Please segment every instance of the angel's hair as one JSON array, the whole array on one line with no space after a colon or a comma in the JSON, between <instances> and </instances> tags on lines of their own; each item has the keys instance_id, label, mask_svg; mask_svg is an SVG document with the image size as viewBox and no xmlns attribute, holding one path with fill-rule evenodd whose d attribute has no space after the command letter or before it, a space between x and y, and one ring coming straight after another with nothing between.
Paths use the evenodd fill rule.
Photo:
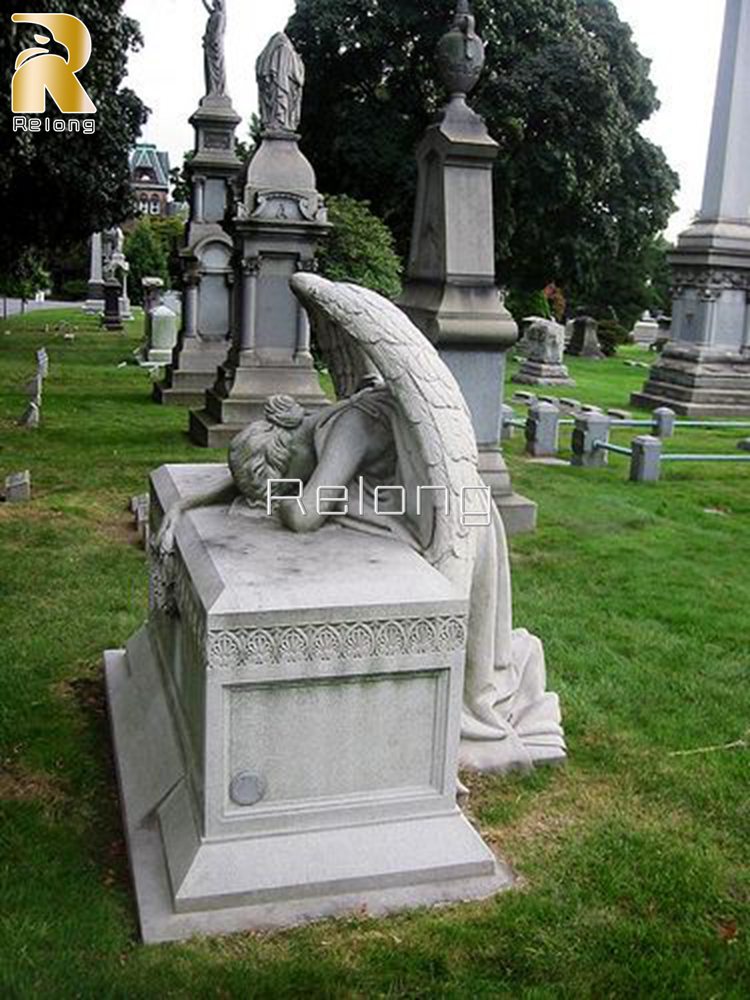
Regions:
<instances>
[{"instance_id":1,"label":"angel's hair","mask_svg":"<svg viewBox=\"0 0 750 1000\"><path fill-rule=\"evenodd\" d=\"M232 440L229 451L229 465L235 484L241 493L253 506L265 503L268 479L283 479L286 475L291 455L294 432L301 424L305 415L303 408L290 396L276 395L268 399L265 405L265 418L252 423Z\"/></svg>"}]
</instances>

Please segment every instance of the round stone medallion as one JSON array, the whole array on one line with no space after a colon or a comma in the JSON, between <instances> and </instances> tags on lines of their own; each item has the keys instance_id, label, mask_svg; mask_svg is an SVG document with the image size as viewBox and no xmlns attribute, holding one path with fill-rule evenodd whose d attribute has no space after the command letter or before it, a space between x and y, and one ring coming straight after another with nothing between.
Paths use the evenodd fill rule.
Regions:
<instances>
[{"instance_id":1,"label":"round stone medallion","mask_svg":"<svg viewBox=\"0 0 750 1000\"><path fill-rule=\"evenodd\" d=\"M237 805L245 807L253 806L263 799L266 793L267 787L265 779L261 776L248 772L238 772L231 781L229 792L231 800Z\"/></svg>"}]
</instances>

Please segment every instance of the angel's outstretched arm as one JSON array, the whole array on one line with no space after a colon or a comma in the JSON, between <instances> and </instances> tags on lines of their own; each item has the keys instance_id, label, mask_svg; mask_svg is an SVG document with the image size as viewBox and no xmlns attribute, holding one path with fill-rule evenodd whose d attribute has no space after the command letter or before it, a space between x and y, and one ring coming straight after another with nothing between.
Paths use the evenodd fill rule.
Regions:
<instances>
[{"instance_id":1,"label":"angel's outstretched arm","mask_svg":"<svg viewBox=\"0 0 750 1000\"><path fill-rule=\"evenodd\" d=\"M202 0L204 6L209 14L213 14L213 4L209 4L209 0Z\"/></svg>"},{"instance_id":2,"label":"angel's outstretched arm","mask_svg":"<svg viewBox=\"0 0 750 1000\"><path fill-rule=\"evenodd\" d=\"M153 544L154 548L162 556L172 552L174 544L174 534L180 517L188 511L205 507L223 505L230 503L240 494L233 481L208 492L178 501L165 514Z\"/></svg>"}]
</instances>

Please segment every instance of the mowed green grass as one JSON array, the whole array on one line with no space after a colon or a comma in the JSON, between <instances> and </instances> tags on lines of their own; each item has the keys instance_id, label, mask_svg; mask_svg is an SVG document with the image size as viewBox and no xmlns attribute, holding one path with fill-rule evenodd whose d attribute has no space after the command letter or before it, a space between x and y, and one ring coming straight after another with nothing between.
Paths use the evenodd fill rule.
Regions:
<instances>
[{"instance_id":1,"label":"mowed green grass","mask_svg":"<svg viewBox=\"0 0 750 1000\"><path fill-rule=\"evenodd\" d=\"M360 917L269 935L247 934L148 949L139 943L115 788L102 685L101 650L121 646L147 614L147 572L127 508L130 496L145 489L149 471L163 462L214 461L223 456L194 448L186 438L187 412L153 405L147 374L125 362L141 338L136 324L125 335L101 334L94 321L69 312L79 330L71 343L53 329L60 316L39 313L0 327L0 473L30 468L35 488L31 505L0 505L0 991L2 997L512 997L516 998L747 997L750 993L750 750L709 748L750 739L750 466L671 466L660 484L639 486L627 482L627 459L612 456L609 469L592 471L527 463L518 433L507 450L516 489L539 503L539 531L513 541L515 621L544 637L551 686L561 697L571 756L567 766L526 777L472 779L472 810L486 838L522 877L519 888L490 901L374 920ZM579 386L562 392L593 403L624 407L646 373L617 360L571 363ZM45 343L51 357L40 430L28 431L14 425L25 404L22 385L35 369L34 350ZM734 451L739 432L682 432L667 447L681 451ZM626 443L636 432L620 430L614 439ZM623 357L649 358L632 348Z\"/></svg>"}]
</instances>

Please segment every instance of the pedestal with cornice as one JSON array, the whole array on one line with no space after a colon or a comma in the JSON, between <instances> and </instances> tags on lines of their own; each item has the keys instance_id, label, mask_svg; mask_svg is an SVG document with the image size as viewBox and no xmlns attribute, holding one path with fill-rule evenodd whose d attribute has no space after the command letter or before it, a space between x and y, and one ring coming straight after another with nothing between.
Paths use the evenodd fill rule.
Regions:
<instances>
[{"instance_id":1,"label":"pedestal with cornice","mask_svg":"<svg viewBox=\"0 0 750 1000\"><path fill-rule=\"evenodd\" d=\"M235 276L233 337L228 357L220 367L213 386L206 392L203 409L190 412L190 437L197 445L224 448L248 423L263 416L266 399L273 394L289 394L309 409L328 402L320 386L311 351L309 322L306 313L288 284L296 272L314 269L316 248L330 230L323 199L317 190L314 169L299 149L297 129L302 86L295 76L305 79L300 59L284 34L277 34L259 59L258 76L264 132L261 144L249 162L242 199L233 223ZM292 67L283 101L279 99L279 87L263 67L283 48L284 64Z\"/></svg>"},{"instance_id":2,"label":"pedestal with cornice","mask_svg":"<svg viewBox=\"0 0 750 1000\"><path fill-rule=\"evenodd\" d=\"M632 395L632 404L652 408L668 405L680 415L695 417L750 415L750 170L750 0L727 0L724 33L702 207L694 224L680 236L672 257L673 281L672 339L651 372L643 391Z\"/></svg>"},{"instance_id":3,"label":"pedestal with cornice","mask_svg":"<svg viewBox=\"0 0 750 1000\"><path fill-rule=\"evenodd\" d=\"M190 120L195 130L195 155L188 165L191 193L190 213L185 246L181 253L184 287L183 320L178 344L163 382L154 386L154 399L161 404L190 406L200 405L206 389L215 381L218 368L225 360L229 349L233 322L233 241L224 225L230 217L234 198L234 183L242 165L235 151L235 132L240 120L228 96L213 94L204 97Z\"/></svg>"},{"instance_id":4,"label":"pedestal with cornice","mask_svg":"<svg viewBox=\"0 0 750 1000\"><path fill-rule=\"evenodd\" d=\"M466 2L459 2L452 30L441 40L437 61L443 81L451 96L437 123L428 128L417 151L419 173L416 208L406 284L398 305L435 346L457 380L470 409L477 437L481 474L492 492L509 534L535 529L537 505L513 492L509 473L500 448L506 350L518 340L518 329L496 286L492 173L499 146L489 135L483 119L466 104L466 96L479 80L484 63L484 45L474 29L474 19Z\"/></svg>"}]
</instances>

